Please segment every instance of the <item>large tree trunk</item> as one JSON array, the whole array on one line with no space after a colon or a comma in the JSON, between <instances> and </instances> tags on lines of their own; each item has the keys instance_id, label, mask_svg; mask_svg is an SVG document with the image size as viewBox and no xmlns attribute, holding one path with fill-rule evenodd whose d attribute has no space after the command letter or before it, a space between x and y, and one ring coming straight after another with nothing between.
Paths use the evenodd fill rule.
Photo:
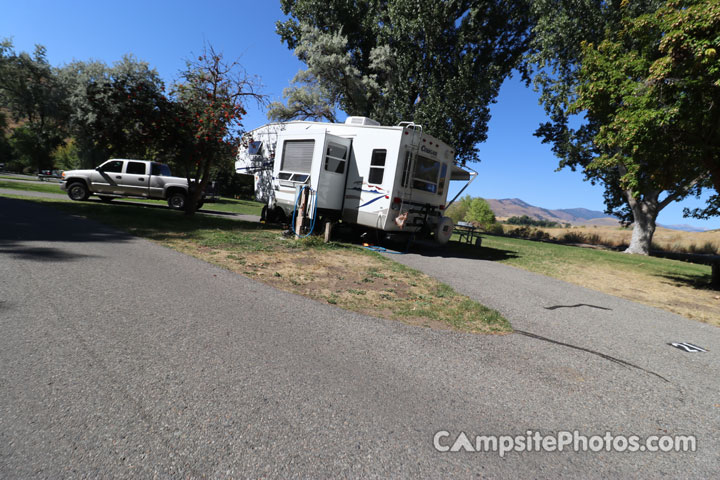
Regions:
<instances>
[{"instance_id":1,"label":"large tree trunk","mask_svg":"<svg viewBox=\"0 0 720 480\"><path fill-rule=\"evenodd\" d=\"M633 231L630 245L625 251L625 253L647 255L649 254L653 236L656 228L656 220L659 212L658 203L659 193L655 194L645 195L643 199L634 198L629 191L627 195L629 204L632 210L634 219L633 226Z\"/></svg>"},{"instance_id":2,"label":"large tree trunk","mask_svg":"<svg viewBox=\"0 0 720 480\"><path fill-rule=\"evenodd\" d=\"M645 255L649 254L653 236L655 231L657 214L653 215L636 214L634 223L630 246L624 252L628 253Z\"/></svg>"}]
</instances>

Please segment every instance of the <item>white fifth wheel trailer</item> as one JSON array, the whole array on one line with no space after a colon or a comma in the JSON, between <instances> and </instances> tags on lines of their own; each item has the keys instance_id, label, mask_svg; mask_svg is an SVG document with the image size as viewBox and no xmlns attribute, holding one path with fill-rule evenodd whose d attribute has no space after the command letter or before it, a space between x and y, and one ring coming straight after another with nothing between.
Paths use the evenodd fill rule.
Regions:
<instances>
[{"instance_id":1,"label":"white fifth wheel trailer","mask_svg":"<svg viewBox=\"0 0 720 480\"><path fill-rule=\"evenodd\" d=\"M292 219L302 199L308 198L306 209L309 219L354 224L389 233L426 233L442 244L449 240L453 228L452 221L443 215L447 202L449 182L455 180L472 181L477 174L455 164L453 148L423 131L421 126L408 122L395 126L383 126L367 117L350 117L343 123L300 121L267 124L247 133L236 162L236 173L254 174L256 198L267 205L264 212L268 219Z\"/></svg>"}]
</instances>

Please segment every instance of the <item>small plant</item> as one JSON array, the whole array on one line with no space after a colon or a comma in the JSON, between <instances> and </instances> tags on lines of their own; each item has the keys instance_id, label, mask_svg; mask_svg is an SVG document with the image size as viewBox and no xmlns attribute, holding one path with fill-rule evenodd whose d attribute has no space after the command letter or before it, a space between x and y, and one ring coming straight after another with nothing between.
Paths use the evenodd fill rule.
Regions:
<instances>
[{"instance_id":1,"label":"small plant","mask_svg":"<svg viewBox=\"0 0 720 480\"><path fill-rule=\"evenodd\" d=\"M384 274L378 272L377 268L373 267L372 267L368 269L367 274L369 277L378 278L385 278Z\"/></svg>"},{"instance_id":2,"label":"small plant","mask_svg":"<svg viewBox=\"0 0 720 480\"><path fill-rule=\"evenodd\" d=\"M366 291L364 290L348 289L347 292L356 295L365 295L366 293Z\"/></svg>"},{"instance_id":3,"label":"small plant","mask_svg":"<svg viewBox=\"0 0 720 480\"><path fill-rule=\"evenodd\" d=\"M445 284L439 283L434 293L435 297L441 298L452 297L454 294L454 290L449 286Z\"/></svg>"}]
</instances>

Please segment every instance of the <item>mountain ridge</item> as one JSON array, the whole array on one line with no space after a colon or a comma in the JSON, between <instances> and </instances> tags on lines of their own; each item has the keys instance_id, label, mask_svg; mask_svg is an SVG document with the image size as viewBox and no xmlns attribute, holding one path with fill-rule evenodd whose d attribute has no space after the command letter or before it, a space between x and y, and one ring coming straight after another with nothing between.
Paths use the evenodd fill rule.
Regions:
<instances>
[{"instance_id":1,"label":"mountain ridge","mask_svg":"<svg viewBox=\"0 0 720 480\"><path fill-rule=\"evenodd\" d=\"M506 198L504 199L486 199L498 219L505 219L515 216L521 216L526 215L537 220L545 220L557 222L561 224L568 223L579 226L595 225L602 226L619 226L620 220L616 217L607 214L603 212L580 207L560 209L550 209L532 205L519 198ZM666 228L676 230L695 232L701 232L706 230L704 229L684 224L680 225L657 225Z\"/></svg>"}]
</instances>

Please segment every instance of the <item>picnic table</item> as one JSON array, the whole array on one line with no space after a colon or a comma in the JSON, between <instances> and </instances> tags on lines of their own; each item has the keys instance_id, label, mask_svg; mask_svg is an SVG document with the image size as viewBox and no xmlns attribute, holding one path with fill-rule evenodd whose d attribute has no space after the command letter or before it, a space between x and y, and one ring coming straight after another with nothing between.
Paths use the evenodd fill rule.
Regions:
<instances>
[{"instance_id":1,"label":"picnic table","mask_svg":"<svg viewBox=\"0 0 720 480\"><path fill-rule=\"evenodd\" d=\"M477 247L481 246L482 240L480 233L480 229L467 222L458 222L454 227L453 232L459 235L458 241L462 243L472 244L474 243Z\"/></svg>"}]
</instances>

